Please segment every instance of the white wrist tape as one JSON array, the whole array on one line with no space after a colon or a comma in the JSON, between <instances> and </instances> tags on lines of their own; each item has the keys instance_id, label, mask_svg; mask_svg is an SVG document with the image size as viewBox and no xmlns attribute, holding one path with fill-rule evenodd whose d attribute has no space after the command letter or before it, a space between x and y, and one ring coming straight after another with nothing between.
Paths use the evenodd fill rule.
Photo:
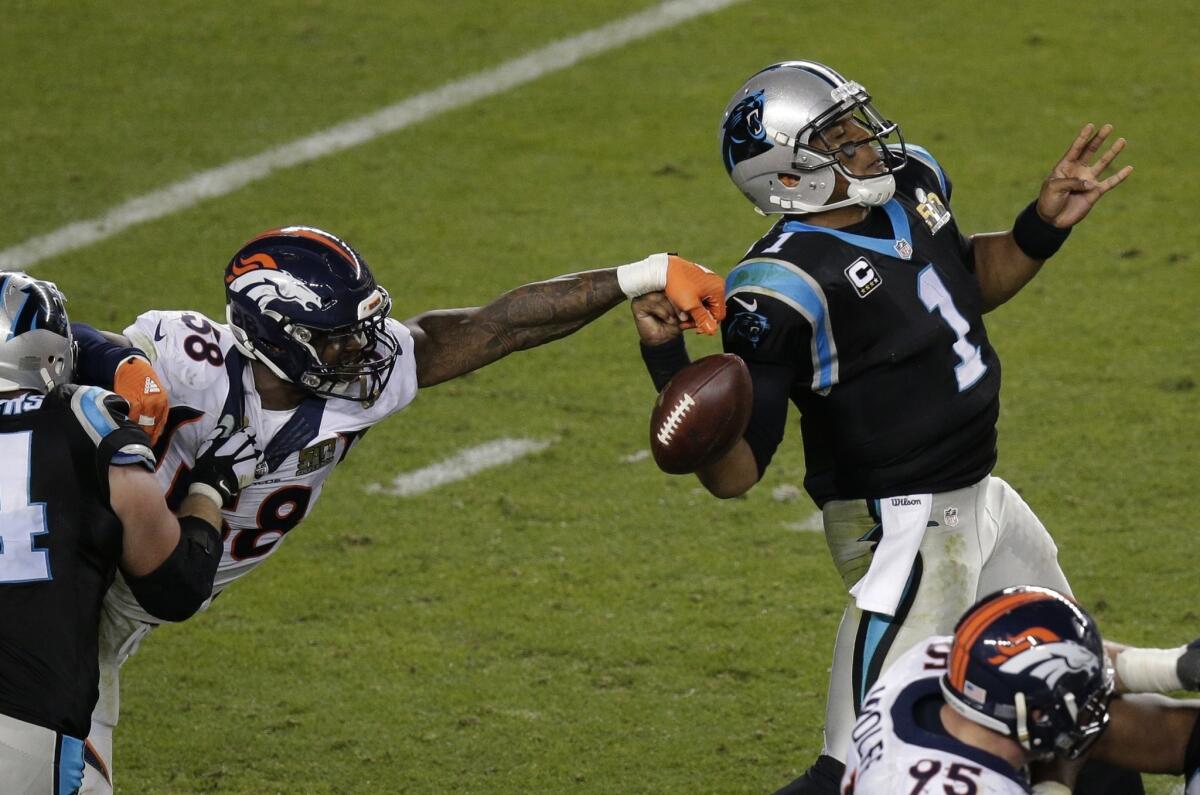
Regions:
<instances>
[{"instance_id":1,"label":"white wrist tape","mask_svg":"<svg viewBox=\"0 0 1200 795\"><path fill-rule=\"evenodd\" d=\"M1185 646L1171 649L1126 648L1116 656L1116 669L1122 683L1128 691L1136 693L1164 693L1183 689L1183 684L1179 678L1177 668L1178 662L1186 650Z\"/></svg>"},{"instance_id":2,"label":"white wrist tape","mask_svg":"<svg viewBox=\"0 0 1200 795\"><path fill-rule=\"evenodd\" d=\"M1071 795L1071 789L1063 783L1052 781L1046 781L1037 783L1033 786L1032 791L1035 795Z\"/></svg>"},{"instance_id":3,"label":"white wrist tape","mask_svg":"<svg viewBox=\"0 0 1200 795\"><path fill-rule=\"evenodd\" d=\"M619 266L616 270L619 286L627 297L632 299L648 293L665 289L667 281L668 253L657 253L637 262Z\"/></svg>"},{"instance_id":4,"label":"white wrist tape","mask_svg":"<svg viewBox=\"0 0 1200 795\"><path fill-rule=\"evenodd\" d=\"M216 506L220 510L223 506L223 501L219 492L215 488L205 483L195 482L189 485L188 490L188 495L199 495L210 499Z\"/></svg>"}]
</instances>

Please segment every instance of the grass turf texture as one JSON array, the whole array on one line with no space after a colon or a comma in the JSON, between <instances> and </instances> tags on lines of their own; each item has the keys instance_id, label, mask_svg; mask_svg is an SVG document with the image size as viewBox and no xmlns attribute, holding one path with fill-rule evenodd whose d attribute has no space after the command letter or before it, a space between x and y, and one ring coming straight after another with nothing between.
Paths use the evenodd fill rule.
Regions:
<instances>
[{"instance_id":1,"label":"grass turf texture","mask_svg":"<svg viewBox=\"0 0 1200 795\"><path fill-rule=\"evenodd\" d=\"M871 88L881 108L939 157L955 184L953 208L967 231L1006 228L1084 121L1113 122L1132 143L1122 160L1137 167L1027 290L987 320L1005 366L999 473L1019 488L1058 539L1064 569L1109 636L1135 643L1182 643L1199 632L1192 515L1197 453L1197 255L1186 215L1197 170L1185 137L1199 122L1192 81L1200 65L1180 3L1004 4L865 5L832 13L767 2L738 5L348 152L289 170L227 196L36 267L68 292L72 317L116 329L150 306L221 312L220 268L243 239L272 224L307 222L353 240L392 292L400 315L485 301L506 287L572 270L614 264L669 247L725 271L765 227L721 173L714 128L730 92L756 68L790 56L825 60ZM793 778L818 753L828 655L844 598L819 534L790 529L813 512L807 501L775 502L772 490L803 478L798 438L789 438L765 480L745 499L722 503L625 455L644 448L651 396L624 307L571 338L422 394L408 411L379 427L332 477L324 498L275 558L195 621L154 633L125 668L115 770L123 792L765 792ZM14 76L0 85L7 123L0 129L0 247L13 244L187 175L304 135L645 7L629 0L570 3L229 3L212 0L138 9L129 4L15 5L0 34ZM415 498L365 497L362 487L505 434L560 439L544 453ZM710 341L692 341L693 356L716 350Z\"/></svg>"}]
</instances>

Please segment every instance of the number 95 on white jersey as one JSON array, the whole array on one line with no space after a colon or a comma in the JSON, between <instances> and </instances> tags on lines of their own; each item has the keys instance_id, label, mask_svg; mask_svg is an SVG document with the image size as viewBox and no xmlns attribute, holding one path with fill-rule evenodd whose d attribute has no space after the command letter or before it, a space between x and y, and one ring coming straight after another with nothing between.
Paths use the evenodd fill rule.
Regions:
<instances>
[{"instance_id":1,"label":"number 95 on white jersey","mask_svg":"<svg viewBox=\"0 0 1200 795\"><path fill-rule=\"evenodd\" d=\"M1025 775L994 755L962 744L944 732L939 722L927 719L933 705L943 703L938 679L946 668L952 636L936 636L917 645L888 668L867 695L853 729L842 786L843 795L1023 795L1030 792Z\"/></svg>"}]
</instances>

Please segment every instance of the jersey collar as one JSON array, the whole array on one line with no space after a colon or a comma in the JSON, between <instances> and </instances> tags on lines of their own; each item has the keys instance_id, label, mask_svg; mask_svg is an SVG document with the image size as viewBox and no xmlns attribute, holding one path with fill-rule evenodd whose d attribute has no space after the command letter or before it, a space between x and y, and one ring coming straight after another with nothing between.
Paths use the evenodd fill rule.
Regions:
<instances>
[{"instance_id":1,"label":"jersey collar","mask_svg":"<svg viewBox=\"0 0 1200 795\"><path fill-rule=\"evenodd\" d=\"M830 235L855 246L888 256L906 260L911 259L913 253L909 220L903 208L894 197L882 206L892 226L893 238L890 240L849 233L838 229L813 225L798 221L786 221L783 226L783 232L812 232Z\"/></svg>"},{"instance_id":2,"label":"jersey collar","mask_svg":"<svg viewBox=\"0 0 1200 795\"><path fill-rule=\"evenodd\" d=\"M263 452L263 461L267 472L274 472L291 453L301 451L318 435L326 401L310 394L299 405L292 416L272 438ZM245 416L245 388L242 375L247 364L244 356L235 348L231 348L226 355L229 390L221 415L222 419L228 415L239 426Z\"/></svg>"},{"instance_id":3,"label":"jersey collar","mask_svg":"<svg viewBox=\"0 0 1200 795\"><path fill-rule=\"evenodd\" d=\"M925 697L934 696L942 700L942 693L937 676L920 679L906 686L896 697L891 708L891 716L895 733L902 741L911 745L937 749L944 752L969 759L994 772L1010 779L1028 789L1029 782L1025 771L1017 769L1000 757L984 750L965 744L946 732L943 726L940 732L923 728L916 722L916 704Z\"/></svg>"}]
</instances>

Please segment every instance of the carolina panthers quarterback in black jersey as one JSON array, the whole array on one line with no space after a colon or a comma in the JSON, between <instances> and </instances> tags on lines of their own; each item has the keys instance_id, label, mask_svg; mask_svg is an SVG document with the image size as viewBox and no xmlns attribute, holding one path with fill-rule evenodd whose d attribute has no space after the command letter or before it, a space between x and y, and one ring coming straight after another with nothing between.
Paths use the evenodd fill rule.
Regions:
<instances>
[{"instance_id":1,"label":"carolina panthers quarterback in black jersey","mask_svg":"<svg viewBox=\"0 0 1200 795\"><path fill-rule=\"evenodd\" d=\"M959 615L982 595L1021 582L1068 590L1052 539L1020 495L994 475L1001 366L981 318L1019 292L1105 193L1126 179L1131 168L1101 177L1126 144L1121 138L1102 150L1113 128L1085 125L1043 184L1037 198L1018 215L1012 231L965 236L951 210L952 182L933 154L904 140L897 125L878 111L863 86L814 61L788 61L761 70L740 87L726 107L719 132L723 163L732 181L763 215L780 217L728 276L724 348L746 360L753 380L754 402L749 428L730 454L696 471L705 488L720 498L739 496L757 484L784 435L789 402L798 407L806 462L805 488L822 511L826 539L849 596L838 636L828 698L823 756L807 774L784 791L835 793L856 711L882 668L924 637L951 632ZM633 304L644 358L658 389L688 361L670 306L649 297Z\"/></svg>"}]
</instances>

